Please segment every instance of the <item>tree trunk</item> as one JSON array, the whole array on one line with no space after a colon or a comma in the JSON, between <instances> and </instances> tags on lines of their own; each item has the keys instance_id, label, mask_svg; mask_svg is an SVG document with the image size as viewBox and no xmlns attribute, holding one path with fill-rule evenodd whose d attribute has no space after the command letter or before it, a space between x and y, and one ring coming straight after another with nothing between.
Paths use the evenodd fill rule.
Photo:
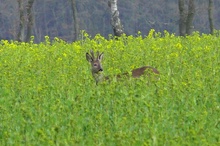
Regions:
<instances>
[{"instance_id":1,"label":"tree trunk","mask_svg":"<svg viewBox=\"0 0 220 146\"><path fill-rule=\"evenodd\" d=\"M26 5L27 13L27 29L26 40L25 38L26 42L29 42L30 40L30 38L32 34L33 19L33 15L31 10L34 2L34 0L28 0L27 7Z\"/></svg>"},{"instance_id":2,"label":"tree trunk","mask_svg":"<svg viewBox=\"0 0 220 146\"><path fill-rule=\"evenodd\" d=\"M213 15L213 0L209 0L208 14L209 18L210 32L212 34L214 34L214 28Z\"/></svg>"},{"instance_id":3,"label":"tree trunk","mask_svg":"<svg viewBox=\"0 0 220 146\"><path fill-rule=\"evenodd\" d=\"M25 31L24 27L25 29L25 22L24 15L23 0L17 0L18 4L19 14L20 14L19 21L19 25L17 37L17 40L20 42L25 40L24 31Z\"/></svg>"},{"instance_id":4,"label":"tree trunk","mask_svg":"<svg viewBox=\"0 0 220 146\"><path fill-rule=\"evenodd\" d=\"M194 0L189 0L188 3L188 11L185 10L185 0L179 0L179 11L180 15L179 26L179 30L180 36L191 35L192 32L194 27L193 26L193 21L195 13L195 5Z\"/></svg>"},{"instance_id":5,"label":"tree trunk","mask_svg":"<svg viewBox=\"0 0 220 146\"><path fill-rule=\"evenodd\" d=\"M73 19L73 23L74 27L73 25L74 29L74 40L78 40L79 31L79 27L78 23L77 14L76 1L75 0L71 0L72 4Z\"/></svg>"},{"instance_id":6,"label":"tree trunk","mask_svg":"<svg viewBox=\"0 0 220 146\"><path fill-rule=\"evenodd\" d=\"M179 30L180 36L185 36L186 28L186 24L185 26L186 20L186 16L185 7L184 9L185 4L184 1L186 0L179 0L179 11L180 15L179 26Z\"/></svg>"},{"instance_id":7,"label":"tree trunk","mask_svg":"<svg viewBox=\"0 0 220 146\"><path fill-rule=\"evenodd\" d=\"M188 9L188 14L186 22L186 33L187 35L191 35L192 32L194 27L193 26L193 20L195 13L195 5L194 0L189 0Z\"/></svg>"},{"instance_id":8,"label":"tree trunk","mask_svg":"<svg viewBox=\"0 0 220 146\"><path fill-rule=\"evenodd\" d=\"M124 33L123 26L121 23L120 19L119 18L119 12L117 8L117 0L109 0L108 3L108 5L111 9L111 23L113 30L115 36L120 36Z\"/></svg>"}]
</instances>

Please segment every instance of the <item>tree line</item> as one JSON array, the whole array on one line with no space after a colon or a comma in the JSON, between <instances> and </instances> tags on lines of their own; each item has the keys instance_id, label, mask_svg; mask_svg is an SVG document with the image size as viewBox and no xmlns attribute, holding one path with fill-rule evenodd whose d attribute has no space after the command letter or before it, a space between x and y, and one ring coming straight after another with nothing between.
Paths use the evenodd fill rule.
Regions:
<instances>
[{"instance_id":1,"label":"tree line","mask_svg":"<svg viewBox=\"0 0 220 146\"><path fill-rule=\"evenodd\" d=\"M143 35L147 35L150 29L154 29L161 32L165 30L182 36L189 35L194 31L198 31L202 33L209 33L213 34L215 29L220 29L219 23L220 19L218 15L220 12L220 0L180 0L176 1L172 0L139 0L135 1L129 0L82 0L84 1L76 0L46 0L42 1L30 0L0 0L0 39L17 40L26 42L30 41L30 36L34 35L36 43L44 40L44 36L48 36L51 38L57 37L70 42L79 39L81 29L85 31L92 36L93 36L99 33L107 38L109 34L113 34L119 36L123 33L130 35L135 35L140 31Z\"/></svg>"}]
</instances>

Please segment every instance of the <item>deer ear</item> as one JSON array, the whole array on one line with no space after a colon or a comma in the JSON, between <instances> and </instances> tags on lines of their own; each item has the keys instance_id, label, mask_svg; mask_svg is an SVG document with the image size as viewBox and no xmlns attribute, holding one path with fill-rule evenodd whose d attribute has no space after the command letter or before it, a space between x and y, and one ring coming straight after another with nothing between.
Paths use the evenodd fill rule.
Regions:
<instances>
[{"instance_id":1,"label":"deer ear","mask_svg":"<svg viewBox=\"0 0 220 146\"><path fill-rule=\"evenodd\" d=\"M93 59L89 53L86 53L86 58L88 62L92 62L93 60Z\"/></svg>"},{"instance_id":2,"label":"deer ear","mask_svg":"<svg viewBox=\"0 0 220 146\"><path fill-rule=\"evenodd\" d=\"M101 61L102 61L104 53L103 52L98 56L98 60Z\"/></svg>"}]
</instances>

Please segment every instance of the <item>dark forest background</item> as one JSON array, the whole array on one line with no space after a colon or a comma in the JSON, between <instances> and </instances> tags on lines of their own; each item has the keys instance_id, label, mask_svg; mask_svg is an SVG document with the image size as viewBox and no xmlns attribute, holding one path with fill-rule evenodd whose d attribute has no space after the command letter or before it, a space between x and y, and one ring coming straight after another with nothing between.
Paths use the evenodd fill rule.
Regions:
<instances>
[{"instance_id":1,"label":"dark forest background","mask_svg":"<svg viewBox=\"0 0 220 146\"><path fill-rule=\"evenodd\" d=\"M139 30L143 35L147 35L150 29L154 29L157 31L162 32L166 30L179 36L179 17L178 0L118 0L118 9L120 13L120 18L124 28L124 32L128 35L136 35ZM33 19L32 35L34 35L36 43L37 42L43 41L46 35L51 38L58 37L69 42L74 41L75 37L73 15L71 0L35 0L32 7ZM77 22L80 30L85 30L89 35L93 36L99 34L107 38L109 34L114 34L110 22L111 17L110 10L108 6L108 0L76 0L77 18ZM20 19L19 18L19 9L17 0L0 0L0 39L16 40L16 37L18 32ZM194 31L198 31L202 33L210 33L208 14L208 0L195 0L196 11L193 23L194 27ZM214 6L213 12L214 24L215 29L220 30L220 0L213 0Z\"/></svg>"}]
</instances>

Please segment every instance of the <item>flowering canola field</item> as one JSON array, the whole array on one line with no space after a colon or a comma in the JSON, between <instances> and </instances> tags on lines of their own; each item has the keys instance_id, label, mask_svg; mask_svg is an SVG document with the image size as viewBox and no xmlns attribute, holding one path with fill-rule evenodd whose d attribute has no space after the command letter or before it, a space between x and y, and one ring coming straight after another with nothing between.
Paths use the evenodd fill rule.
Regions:
<instances>
[{"instance_id":1,"label":"flowering canola field","mask_svg":"<svg viewBox=\"0 0 220 146\"><path fill-rule=\"evenodd\" d=\"M175 36L166 32L163 37L152 30L146 37L138 36L121 37L117 40L113 39L106 39L99 35L91 39L86 33L80 42L67 43L57 38L51 41L49 37L45 37L45 41L39 44L29 43L21 43L3 40L0 43L0 145L7 145L220 145L220 36L194 34L185 38ZM147 65L157 68L160 72L160 80L151 81L146 75L138 79L128 78L117 80L113 77L111 82L103 82L97 86L91 74L90 65L86 60L85 54L91 49L105 52L102 64L105 76L111 76L130 71L135 68Z\"/></svg>"}]
</instances>

